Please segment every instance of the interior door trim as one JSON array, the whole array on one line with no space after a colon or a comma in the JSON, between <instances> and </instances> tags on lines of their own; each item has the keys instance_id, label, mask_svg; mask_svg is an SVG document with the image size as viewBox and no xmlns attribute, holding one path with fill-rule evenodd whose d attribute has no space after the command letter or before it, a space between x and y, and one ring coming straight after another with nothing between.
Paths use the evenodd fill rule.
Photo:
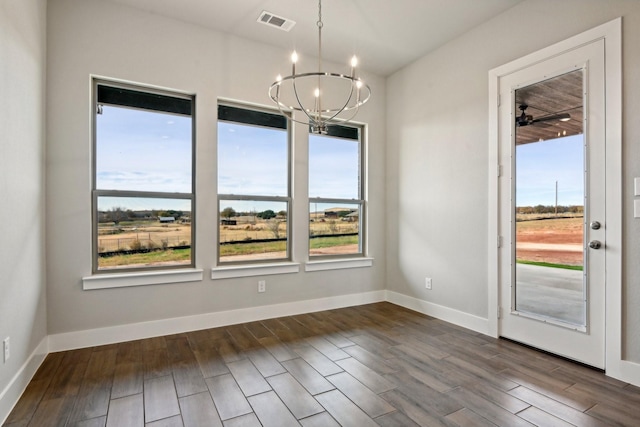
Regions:
<instances>
[{"instance_id":1,"label":"interior door trim","mask_svg":"<svg viewBox=\"0 0 640 427\"><path fill-rule=\"evenodd\" d=\"M489 71L489 109L488 196L488 313L489 335L499 337L499 257L498 248L500 244L499 227L499 182L500 168L498 156L499 152L499 84L500 78L527 67L594 41L603 39L605 44L606 175L607 243L606 273L607 281L605 313L605 368L608 375L640 386L640 365L623 360L622 347L622 18L618 18L592 29Z\"/></svg>"}]
</instances>

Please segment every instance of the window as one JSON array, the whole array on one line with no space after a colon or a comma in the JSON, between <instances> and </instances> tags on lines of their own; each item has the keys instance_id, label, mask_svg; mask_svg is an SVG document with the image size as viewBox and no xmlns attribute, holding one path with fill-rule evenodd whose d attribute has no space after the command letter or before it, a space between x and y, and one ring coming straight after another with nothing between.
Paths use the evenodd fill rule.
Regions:
<instances>
[{"instance_id":1,"label":"window","mask_svg":"<svg viewBox=\"0 0 640 427\"><path fill-rule=\"evenodd\" d=\"M193 215L195 203L194 190L194 99L190 96L140 88L95 80L94 89L93 210L94 245L93 272L133 270L144 268L170 268L194 266L194 232Z\"/></svg>"},{"instance_id":2,"label":"window","mask_svg":"<svg viewBox=\"0 0 640 427\"><path fill-rule=\"evenodd\" d=\"M362 141L363 127L331 126L326 136L310 134L309 141L309 252L310 258L364 255L364 245L363 222L365 205L364 200L363 165L364 153Z\"/></svg>"},{"instance_id":3,"label":"window","mask_svg":"<svg viewBox=\"0 0 640 427\"><path fill-rule=\"evenodd\" d=\"M219 222L218 245L218 264L255 262L279 260L290 260L290 172L289 165L290 137L286 118L278 114L221 103L218 107L218 200Z\"/></svg>"}]
</instances>

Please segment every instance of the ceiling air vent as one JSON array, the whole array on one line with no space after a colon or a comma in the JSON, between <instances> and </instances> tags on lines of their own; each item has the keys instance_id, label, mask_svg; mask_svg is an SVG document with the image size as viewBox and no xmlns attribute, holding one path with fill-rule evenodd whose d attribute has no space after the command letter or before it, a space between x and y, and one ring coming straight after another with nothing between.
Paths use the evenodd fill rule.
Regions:
<instances>
[{"instance_id":1,"label":"ceiling air vent","mask_svg":"<svg viewBox=\"0 0 640 427\"><path fill-rule=\"evenodd\" d=\"M266 11L262 11L262 12L256 21L282 30L289 32L288 31L295 25L295 21L282 17Z\"/></svg>"}]
</instances>

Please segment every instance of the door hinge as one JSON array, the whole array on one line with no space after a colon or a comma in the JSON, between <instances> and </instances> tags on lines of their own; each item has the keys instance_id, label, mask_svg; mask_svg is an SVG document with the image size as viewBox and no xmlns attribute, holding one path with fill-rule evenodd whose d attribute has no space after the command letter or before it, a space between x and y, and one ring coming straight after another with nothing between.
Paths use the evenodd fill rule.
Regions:
<instances>
[{"instance_id":1,"label":"door hinge","mask_svg":"<svg viewBox=\"0 0 640 427\"><path fill-rule=\"evenodd\" d=\"M503 176L502 175L503 168L502 165L498 165L497 168L497 176L499 177Z\"/></svg>"},{"instance_id":2,"label":"door hinge","mask_svg":"<svg viewBox=\"0 0 640 427\"><path fill-rule=\"evenodd\" d=\"M497 236L497 247L500 248L502 247L503 241L503 237L501 236Z\"/></svg>"},{"instance_id":3,"label":"door hinge","mask_svg":"<svg viewBox=\"0 0 640 427\"><path fill-rule=\"evenodd\" d=\"M497 308L497 318L500 319L501 319L502 308L499 305Z\"/></svg>"}]
</instances>

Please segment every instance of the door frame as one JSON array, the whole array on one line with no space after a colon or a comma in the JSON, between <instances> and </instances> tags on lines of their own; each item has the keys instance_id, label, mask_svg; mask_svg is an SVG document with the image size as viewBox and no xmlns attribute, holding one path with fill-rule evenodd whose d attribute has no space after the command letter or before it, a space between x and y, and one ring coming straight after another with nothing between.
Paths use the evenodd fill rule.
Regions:
<instances>
[{"instance_id":1,"label":"door frame","mask_svg":"<svg viewBox=\"0 0 640 427\"><path fill-rule=\"evenodd\" d=\"M489 114L488 191L488 327L490 335L497 338L500 334L499 309L500 283L499 260L499 248L501 241L499 234L499 178L502 166L499 162L500 129L499 124L499 107L500 103L499 84L501 78L512 73L597 40L605 40L605 88L606 184L607 251L605 264L606 272L605 335L605 368L608 375L629 381L629 375L633 374L635 381L640 382L640 376L635 377L639 372L631 372L623 366L622 353L622 89L622 17L614 20L489 71Z\"/></svg>"}]
</instances>

